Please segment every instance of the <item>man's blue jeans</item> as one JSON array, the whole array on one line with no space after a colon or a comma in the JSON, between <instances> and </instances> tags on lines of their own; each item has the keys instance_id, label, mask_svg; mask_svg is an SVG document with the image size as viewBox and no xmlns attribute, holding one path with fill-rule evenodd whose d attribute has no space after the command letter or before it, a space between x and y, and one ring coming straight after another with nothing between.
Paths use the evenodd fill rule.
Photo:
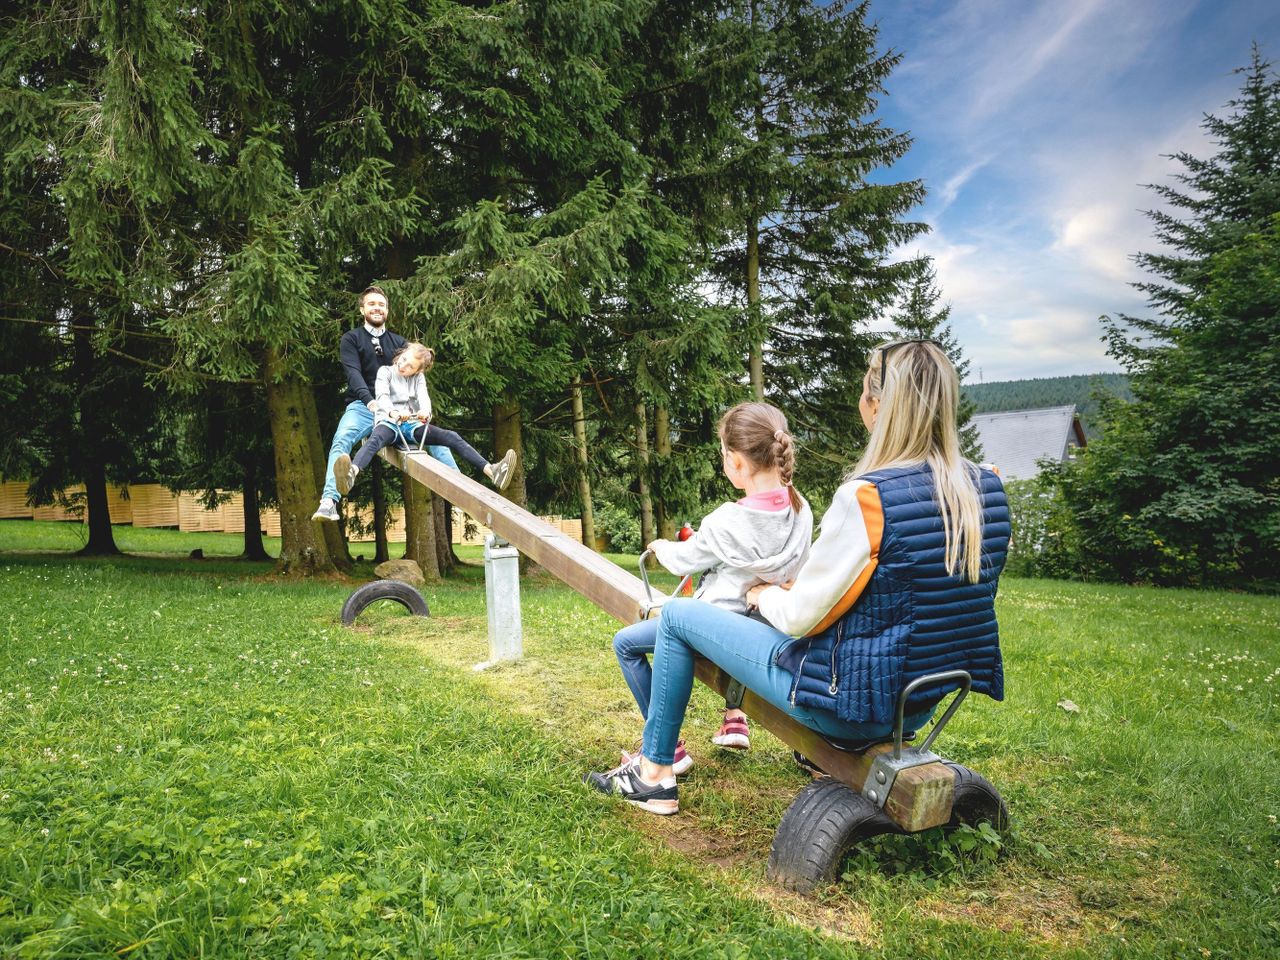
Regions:
<instances>
[{"instance_id":1,"label":"man's blue jeans","mask_svg":"<svg viewBox=\"0 0 1280 960\"><path fill-rule=\"evenodd\" d=\"M765 622L721 609L700 600L677 598L664 603L655 638L652 685L642 751L653 764L671 765L694 681L694 655L699 654L715 663L754 693L809 728L835 739L862 740L890 736L893 725L851 723L839 720L834 713L790 704L789 696L794 674L777 665L778 654L792 639ZM912 733L934 713L933 708L905 718L905 730Z\"/></svg>"},{"instance_id":2,"label":"man's blue jeans","mask_svg":"<svg viewBox=\"0 0 1280 960\"><path fill-rule=\"evenodd\" d=\"M349 403L341 418L335 431L328 458L322 496L337 502L340 498L334 477L334 465L340 455L351 453L355 445L369 436L374 426L374 415L365 403L357 400ZM427 449L431 456L453 469L458 470L456 461L448 447L430 445Z\"/></svg>"}]
</instances>

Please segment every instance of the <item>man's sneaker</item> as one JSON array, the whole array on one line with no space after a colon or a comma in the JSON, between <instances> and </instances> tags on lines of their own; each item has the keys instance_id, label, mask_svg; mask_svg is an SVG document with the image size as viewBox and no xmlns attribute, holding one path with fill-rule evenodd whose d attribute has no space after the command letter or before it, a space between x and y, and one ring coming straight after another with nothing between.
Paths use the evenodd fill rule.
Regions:
<instances>
[{"instance_id":1,"label":"man's sneaker","mask_svg":"<svg viewBox=\"0 0 1280 960\"><path fill-rule=\"evenodd\" d=\"M339 519L336 502L330 498L326 497L321 499L319 506L312 516L311 520L337 522Z\"/></svg>"},{"instance_id":2,"label":"man's sneaker","mask_svg":"<svg viewBox=\"0 0 1280 960\"><path fill-rule=\"evenodd\" d=\"M694 764L693 758L686 752L684 740L679 740L674 753L672 767L674 775L681 776L688 772ZM622 750L622 766L636 761L640 756L640 749L638 745L635 754Z\"/></svg>"},{"instance_id":3,"label":"man's sneaker","mask_svg":"<svg viewBox=\"0 0 1280 960\"><path fill-rule=\"evenodd\" d=\"M671 815L678 812L678 786L674 776L669 776L657 784L646 783L640 776L640 759L638 755L630 761L606 773L591 772L584 777L584 781L604 793L619 795L629 802L640 807L648 812L660 815Z\"/></svg>"},{"instance_id":4,"label":"man's sneaker","mask_svg":"<svg viewBox=\"0 0 1280 960\"><path fill-rule=\"evenodd\" d=\"M516 452L510 448L501 460L488 465L486 470L495 488L501 491L507 487L512 477L517 458Z\"/></svg>"},{"instance_id":5,"label":"man's sneaker","mask_svg":"<svg viewBox=\"0 0 1280 960\"><path fill-rule=\"evenodd\" d=\"M730 719L725 719L718 733L712 737L712 741L715 745L734 750L748 750L750 746L749 729L747 721L745 717Z\"/></svg>"},{"instance_id":6,"label":"man's sneaker","mask_svg":"<svg viewBox=\"0 0 1280 960\"><path fill-rule=\"evenodd\" d=\"M341 454L334 463L334 480L340 494L346 496L352 488L360 469L352 461L351 457L347 454Z\"/></svg>"}]
</instances>

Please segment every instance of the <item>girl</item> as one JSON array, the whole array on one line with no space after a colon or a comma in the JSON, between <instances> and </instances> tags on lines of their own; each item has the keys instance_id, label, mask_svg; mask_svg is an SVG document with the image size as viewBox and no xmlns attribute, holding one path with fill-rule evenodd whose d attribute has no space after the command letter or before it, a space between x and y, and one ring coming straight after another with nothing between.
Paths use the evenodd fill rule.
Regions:
<instances>
[{"instance_id":1,"label":"girl","mask_svg":"<svg viewBox=\"0 0 1280 960\"><path fill-rule=\"evenodd\" d=\"M649 545L664 568L677 575L705 572L694 598L739 615L747 613L746 590L760 583L785 583L793 579L808 553L813 523L810 507L793 487L794 449L783 412L766 403L742 403L728 410L719 423L724 473L732 485L747 495L736 502L723 504L704 519L699 530L685 542L658 540ZM643 717L648 717L653 676L647 656L653 652L659 620L649 619L627 627L615 634L614 648L620 667ZM721 729L712 739L717 745L738 749L749 748L749 728L742 710L727 708ZM673 770L679 776L694 764L681 741L674 747Z\"/></svg>"},{"instance_id":2,"label":"girl","mask_svg":"<svg viewBox=\"0 0 1280 960\"><path fill-rule=\"evenodd\" d=\"M420 343L410 342L398 353L391 364L378 369L375 388L375 426L369 438L353 458L346 454L340 455L334 463L334 478L340 493L346 497L358 475L373 459L382 448L395 442L398 435L403 436L406 443L416 445L424 443L446 447L487 476L497 489L502 490L509 484L516 460L515 450L509 450L499 462L489 463L469 444L455 432L442 429L430 424L431 402L427 392L424 373L434 365L434 352Z\"/></svg>"},{"instance_id":3,"label":"girl","mask_svg":"<svg viewBox=\"0 0 1280 960\"><path fill-rule=\"evenodd\" d=\"M771 704L824 737L846 740L884 739L893 732L897 696L912 680L936 672L962 668L972 675L972 689L1003 700L1003 677L993 602L1009 539L1009 510L999 478L961 459L957 433L958 378L944 352L932 341L912 340L888 344L872 352L859 407L870 436L861 460L834 497L809 556L791 586L754 586L746 599L758 607L763 622L679 598L665 603L656 635L651 699L641 754L611 772L588 774L587 780L604 792L616 792L651 813L676 814L679 792L672 767L679 730L691 692L695 654L705 656ZM914 731L930 717L937 702L959 683L924 687L907 702L904 732Z\"/></svg>"}]
</instances>

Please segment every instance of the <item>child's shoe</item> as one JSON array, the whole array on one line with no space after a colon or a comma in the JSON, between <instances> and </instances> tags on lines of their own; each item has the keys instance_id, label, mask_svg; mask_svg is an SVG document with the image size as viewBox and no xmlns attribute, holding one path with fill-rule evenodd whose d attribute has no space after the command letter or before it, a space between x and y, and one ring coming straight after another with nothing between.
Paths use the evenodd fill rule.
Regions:
<instances>
[{"instance_id":1,"label":"child's shoe","mask_svg":"<svg viewBox=\"0 0 1280 960\"><path fill-rule=\"evenodd\" d=\"M353 463L351 457L347 454L341 454L334 463L334 479L339 493L345 496L350 492L361 469Z\"/></svg>"},{"instance_id":2,"label":"child's shoe","mask_svg":"<svg viewBox=\"0 0 1280 960\"><path fill-rule=\"evenodd\" d=\"M725 719L718 733L712 737L712 742L716 745L730 749L746 751L750 746L748 722L745 717L730 719Z\"/></svg>"},{"instance_id":3,"label":"child's shoe","mask_svg":"<svg viewBox=\"0 0 1280 960\"><path fill-rule=\"evenodd\" d=\"M498 491L505 490L510 482L516 464L517 456L515 450L509 449L501 460L487 465L484 471Z\"/></svg>"},{"instance_id":4,"label":"child's shoe","mask_svg":"<svg viewBox=\"0 0 1280 960\"><path fill-rule=\"evenodd\" d=\"M603 773L590 772L584 777L584 781L604 793L619 795L629 802L651 813L662 815L678 814L678 786L674 776L668 777L656 784L647 783L640 776L640 760L637 756L630 761L610 771Z\"/></svg>"},{"instance_id":5,"label":"child's shoe","mask_svg":"<svg viewBox=\"0 0 1280 960\"><path fill-rule=\"evenodd\" d=\"M312 516L311 520L337 522L339 519L336 502L330 498L326 497L321 499L319 506Z\"/></svg>"}]
</instances>

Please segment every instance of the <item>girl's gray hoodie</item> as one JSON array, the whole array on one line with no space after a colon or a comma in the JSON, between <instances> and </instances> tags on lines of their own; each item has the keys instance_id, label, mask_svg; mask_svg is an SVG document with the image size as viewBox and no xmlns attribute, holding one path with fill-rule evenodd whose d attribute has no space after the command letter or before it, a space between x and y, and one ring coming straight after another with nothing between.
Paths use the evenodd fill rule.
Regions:
<instances>
[{"instance_id":1,"label":"girl's gray hoodie","mask_svg":"<svg viewBox=\"0 0 1280 960\"><path fill-rule=\"evenodd\" d=\"M745 595L748 589L760 583L780 584L792 581L807 557L812 538L813 516L808 503L801 498L801 510L761 510L735 503L725 503L703 519L700 529L689 540L682 542L661 540L654 543L655 556L665 568L677 575L706 571L695 597L733 612L747 613Z\"/></svg>"}]
</instances>

